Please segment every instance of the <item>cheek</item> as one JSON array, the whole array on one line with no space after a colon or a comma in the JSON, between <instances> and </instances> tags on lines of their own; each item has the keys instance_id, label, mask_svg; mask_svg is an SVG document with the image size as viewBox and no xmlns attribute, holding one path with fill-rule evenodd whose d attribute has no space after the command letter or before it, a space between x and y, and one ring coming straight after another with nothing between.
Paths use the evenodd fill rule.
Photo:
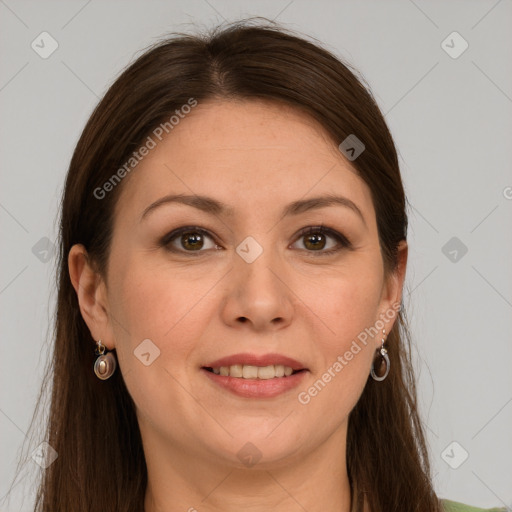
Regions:
<instances>
[{"instance_id":1,"label":"cheek","mask_svg":"<svg viewBox=\"0 0 512 512\"><path fill-rule=\"evenodd\" d=\"M186 411L192 415L201 413L195 409L195 403L184 390L189 388L189 369L187 365L205 327L207 316L205 308L209 303L205 295L212 285L209 281L187 278L187 273L171 272L149 266L143 261L133 262L117 274L116 283L112 283L112 314L116 340L116 350L121 370L130 394L145 420L160 425L169 424L181 415L170 416L168 411ZM183 436L182 427L178 420L173 427Z\"/></svg>"},{"instance_id":2,"label":"cheek","mask_svg":"<svg viewBox=\"0 0 512 512\"><path fill-rule=\"evenodd\" d=\"M378 316L377 310L380 291L372 279L355 279L346 277L325 287L321 297L321 318L328 326L327 335L318 337L315 344L321 363L307 385L298 390L297 397L305 422L316 422L316 418L322 418L322 425L318 427L317 435L321 437L341 425L347 418L359 399L368 380L372 360L374 356L374 340L364 331L374 324Z\"/></svg>"},{"instance_id":3,"label":"cheek","mask_svg":"<svg viewBox=\"0 0 512 512\"><path fill-rule=\"evenodd\" d=\"M377 260L361 258L358 262L322 281L321 289L316 287L314 296L310 293L311 305L322 322L324 335L316 337L315 346L321 362L308 386L299 390L303 394L298 396L299 403L304 407L307 415L312 418L325 414L325 409L332 412L325 426L330 428L344 420L357 402L367 382L374 353L375 341L370 330L379 317L378 309L380 301L382 278L382 270Z\"/></svg>"},{"instance_id":4,"label":"cheek","mask_svg":"<svg viewBox=\"0 0 512 512\"><path fill-rule=\"evenodd\" d=\"M196 275L189 269L173 268L171 272L159 263L152 265L148 264L149 256L136 254L125 258L115 270L110 289L109 298L116 341L116 349L123 362L126 370L135 368L138 372L140 363L134 356L149 351L151 360L154 356L156 365L179 373L183 371L189 354L201 336L207 316L203 308L208 302L206 295L211 285L211 277Z\"/></svg>"},{"instance_id":5,"label":"cheek","mask_svg":"<svg viewBox=\"0 0 512 512\"><path fill-rule=\"evenodd\" d=\"M352 341L367 329L374 325L379 316L379 307L382 288L382 270L377 261L361 258L357 265L348 266L322 281L322 286L317 288L311 300L312 308L315 308L315 312L323 321L327 335L319 340L323 349L331 358L335 355L341 354L350 349ZM368 336L368 344L373 346Z\"/></svg>"}]
</instances>

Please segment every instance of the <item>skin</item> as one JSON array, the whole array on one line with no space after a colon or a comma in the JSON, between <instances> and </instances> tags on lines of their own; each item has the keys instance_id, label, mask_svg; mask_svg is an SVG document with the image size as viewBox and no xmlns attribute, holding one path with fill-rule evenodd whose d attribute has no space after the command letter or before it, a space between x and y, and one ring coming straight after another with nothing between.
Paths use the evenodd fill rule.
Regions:
<instances>
[{"instance_id":1,"label":"skin","mask_svg":"<svg viewBox=\"0 0 512 512\"><path fill-rule=\"evenodd\" d=\"M258 101L201 102L126 178L116 208L107 279L95 273L86 260L85 247L76 244L69 253L70 276L78 296L81 312L94 340L100 339L109 350L115 349L119 367L136 407L148 469L148 485L145 502L145 512L204 511L350 511L350 494L345 453L348 415L364 390L382 333L370 338L353 359L305 406L296 396L313 385L362 332L400 302L407 258L407 243L400 245L398 270L385 279L374 209L369 189L321 126L299 111ZM212 383L199 368L208 362L238 352L266 353L277 352L300 360L309 370L299 387L276 397L260 399L238 397ZM156 200L170 193L209 195L235 209L232 217L209 214L187 205L171 204L157 207L140 222L141 213ZM290 202L336 192L352 200L360 208L365 222L351 209L337 205L282 218L281 211ZM182 226L200 226L213 236L204 236L199 255L178 236L171 244L178 252L171 252L158 244L165 235ZM346 236L353 245L350 250L327 234L316 249L299 230L323 224ZM263 253L251 264L240 257L234 249L249 235L263 247ZM161 352L147 367L132 352L148 337ZM257 464L248 468L236 455L250 441L262 455ZM384 319L386 332L390 331L396 318ZM320 253L336 247L341 250L325 257Z\"/></svg>"}]
</instances>

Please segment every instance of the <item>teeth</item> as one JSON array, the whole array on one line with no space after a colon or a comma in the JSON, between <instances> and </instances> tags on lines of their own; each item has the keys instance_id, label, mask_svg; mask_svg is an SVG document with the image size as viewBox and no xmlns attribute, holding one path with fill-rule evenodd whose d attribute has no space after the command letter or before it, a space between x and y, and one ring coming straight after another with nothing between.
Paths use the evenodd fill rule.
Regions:
<instances>
[{"instance_id":1,"label":"teeth","mask_svg":"<svg viewBox=\"0 0 512 512\"><path fill-rule=\"evenodd\" d=\"M261 367L249 365L239 365L225 366L218 368L213 368L213 373L223 376L228 376L247 379L271 379L277 377L290 376L293 372L293 368L282 365L270 365L265 367Z\"/></svg>"},{"instance_id":2,"label":"teeth","mask_svg":"<svg viewBox=\"0 0 512 512\"><path fill-rule=\"evenodd\" d=\"M258 378L258 374L259 368L255 366L245 365L244 364L242 371L242 377L245 379L253 379ZM231 366L229 370L231 376Z\"/></svg>"},{"instance_id":3,"label":"teeth","mask_svg":"<svg viewBox=\"0 0 512 512\"><path fill-rule=\"evenodd\" d=\"M270 379L274 378L276 373L274 364L269 366L257 368L257 376L253 378L266 379ZM253 367L251 368L255 368L257 367Z\"/></svg>"},{"instance_id":4,"label":"teeth","mask_svg":"<svg viewBox=\"0 0 512 512\"><path fill-rule=\"evenodd\" d=\"M234 377L243 377L243 365L233 365L230 367L224 367L228 369L228 375Z\"/></svg>"}]
</instances>

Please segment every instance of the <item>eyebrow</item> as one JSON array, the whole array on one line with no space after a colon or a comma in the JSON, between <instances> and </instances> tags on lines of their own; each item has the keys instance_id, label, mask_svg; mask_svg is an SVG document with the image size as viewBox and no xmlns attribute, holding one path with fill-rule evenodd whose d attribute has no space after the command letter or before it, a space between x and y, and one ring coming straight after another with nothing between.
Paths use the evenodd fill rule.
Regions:
<instances>
[{"instance_id":1,"label":"eyebrow","mask_svg":"<svg viewBox=\"0 0 512 512\"><path fill-rule=\"evenodd\" d=\"M141 222L148 214L164 204L175 203L188 205L207 213L219 216L234 217L235 211L233 208L211 197L197 195L175 194L165 196L157 200L148 206L143 212L140 219ZM367 227L366 221L359 207L352 201L344 196L334 195L326 195L303 200L298 200L291 203L284 208L282 212L282 217L298 215L313 210L337 205L345 207L351 210L358 215Z\"/></svg>"}]
</instances>

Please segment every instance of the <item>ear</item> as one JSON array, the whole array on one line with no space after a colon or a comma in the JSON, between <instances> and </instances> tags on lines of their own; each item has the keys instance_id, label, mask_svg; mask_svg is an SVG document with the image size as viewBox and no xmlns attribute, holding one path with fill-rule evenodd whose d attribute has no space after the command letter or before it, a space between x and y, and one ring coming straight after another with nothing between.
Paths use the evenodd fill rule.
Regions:
<instances>
[{"instance_id":1,"label":"ear","mask_svg":"<svg viewBox=\"0 0 512 512\"><path fill-rule=\"evenodd\" d=\"M101 339L102 343L110 350L115 348L113 332L109 320L109 310L105 283L102 277L92 267L85 247L81 244L74 244L70 250L68 257L68 266L72 284L77 294L81 314L89 329L92 337L95 342Z\"/></svg>"},{"instance_id":2,"label":"ear","mask_svg":"<svg viewBox=\"0 0 512 512\"><path fill-rule=\"evenodd\" d=\"M398 246L397 257L397 268L390 274L385 282L383 287L380 305L380 314L379 318L386 323L386 333L390 332L398 315L398 307L401 303L404 282L405 278L408 255L408 246L406 240L401 240Z\"/></svg>"}]
</instances>

